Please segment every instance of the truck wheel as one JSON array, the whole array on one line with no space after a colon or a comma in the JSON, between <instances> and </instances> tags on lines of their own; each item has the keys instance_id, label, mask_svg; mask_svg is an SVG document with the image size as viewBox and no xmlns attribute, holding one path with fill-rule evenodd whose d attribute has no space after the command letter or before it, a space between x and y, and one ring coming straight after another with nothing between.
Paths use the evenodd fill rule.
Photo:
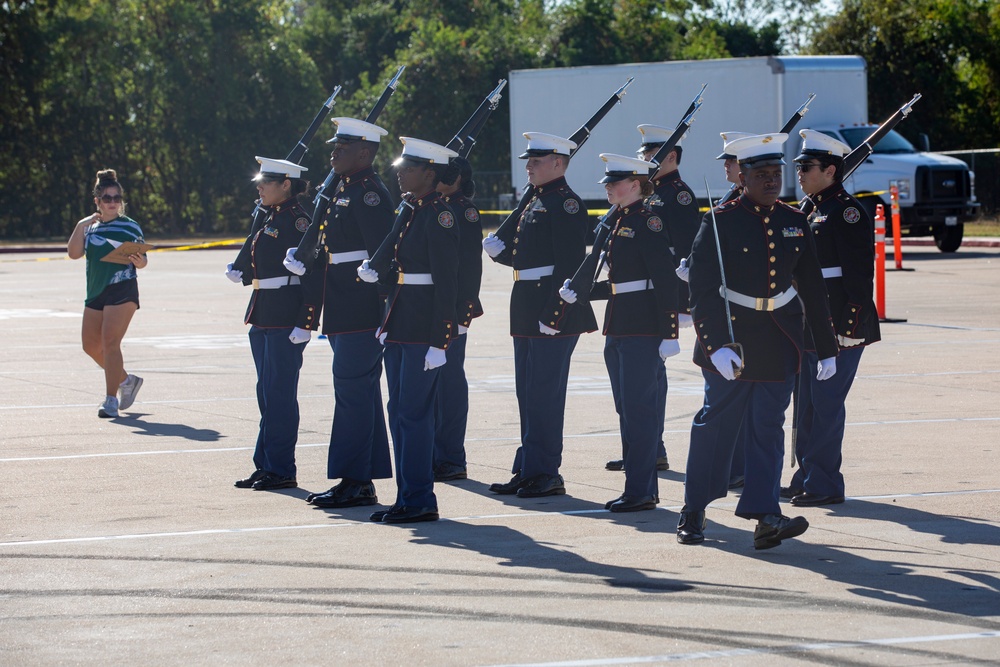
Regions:
<instances>
[{"instance_id":1,"label":"truck wheel","mask_svg":"<svg viewBox=\"0 0 1000 667\"><path fill-rule=\"evenodd\" d=\"M940 251L948 253L954 252L961 246L964 230L964 224L952 225L954 226L936 225L933 229L933 234L935 242Z\"/></svg>"}]
</instances>

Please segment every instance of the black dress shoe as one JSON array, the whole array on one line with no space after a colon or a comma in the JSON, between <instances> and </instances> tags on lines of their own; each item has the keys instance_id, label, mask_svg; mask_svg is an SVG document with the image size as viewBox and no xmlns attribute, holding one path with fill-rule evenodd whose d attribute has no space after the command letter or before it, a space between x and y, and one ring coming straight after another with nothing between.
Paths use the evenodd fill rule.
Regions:
<instances>
[{"instance_id":1,"label":"black dress shoe","mask_svg":"<svg viewBox=\"0 0 1000 667\"><path fill-rule=\"evenodd\" d=\"M630 496L624 495L605 506L612 512L632 512L655 509L658 499L656 496L649 495L645 496Z\"/></svg>"},{"instance_id":2,"label":"black dress shoe","mask_svg":"<svg viewBox=\"0 0 1000 667\"><path fill-rule=\"evenodd\" d=\"M255 482L264 477L268 473L261 469L257 469L248 477L244 479L238 480L233 484L237 488L252 488Z\"/></svg>"},{"instance_id":3,"label":"black dress shoe","mask_svg":"<svg viewBox=\"0 0 1000 667\"><path fill-rule=\"evenodd\" d=\"M745 476L741 475L731 477L728 483L728 489L733 490L743 488L745 484Z\"/></svg>"},{"instance_id":4,"label":"black dress shoe","mask_svg":"<svg viewBox=\"0 0 1000 667\"><path fill-rule=\"evenodd\" d=\"M378 510L369 515L369 520L373 522L382 522L387 515L400 510L400 506L396 505L392 505L392 506L386 509L382 510Z\"/></svg>"},{"instance_id":5,"label":"black dress shoe","mask_svg":"<svg viewBox=\"0 0 1000 667\"><path fill-rule=\"evenodd\" d=\"M688 545L699 544L704 541L704 529L707 523L704 511L688 511L682 510L680 514L677 530L677 539L678 543Z\"/></svg>"},{"instance_id":6,"label":"black dress shoe","mask_svg":"<svg viewBox=\"0 0 1000 667\"><path fill-rule=\"evenodd\" d=\"M525 482L518 471L508 483L494 483L489 486L489 491L499 495L512 495L517 493L517 492Z\"/></svg>"},{"instance_id":7,"label":"black dress shoe","mask_svg":"<svg viewBox=\"0 0 1000 667\"><path fill-rule=\"evenodd\" d=\"M565 494L564 479L559 475L550 475L542 473L531 478L525 481L516 492L516 495L521 498L531 498Z\"/></svg>"},{"instance_id":8,"label":"black dress shoe","mask_svg":"<svg viewBox=\"0 0 1000 667\"><path fill-rule=\"evenodd\" d=\"M375 505L378 501L374 485L371 481L362 481L346 480L326 494L315 496L311 502L314 506L325 508L343 508L357 506Z\"/></svg>"},{"instance_id":9,"label":"black dress shoe","mask_svg":"<svg viewBox=\"0 0 1000 667\"><path fill-rule=\"evenodd\" d=\"M399 524L420 522L435 521L439 519L439 514L437 508L433 507L411 507L404 506L395 511L387 513L382 520L385 523Z\"/></svg>"},{"instance_id":10,"label":"black dress shoe","mask_svg":"<svg viewBox=\"0 0 1000 667\"><path fill-rule=\"evenodd\" d=\"M463 480L468 478L467 471L465 467L452 464L440 464L434 471L434 482L442 482Z\"/></svg>"},{"instance_id":11,"label":"black dress shoe","mask_svg":"<svg viewBox=\"0 0 1000 667\"><path fill-rule=\"evenodd\" d=\"M275 490L289 488L294 488L298 486L295 478L283 477L270 473L266 473L265 475L253 483L252 488L255 490L267 491L265 490Z\"/></svg>"},{"instance_id":12,"label":"black dress shoe","mask_svg":"<svg viewBox=\"0 0 1000 667\"><path fill-rule=\"evenodd\" d=\"M772 548L781 544L783 540L799 536L805 532L809 525L807 520L803 517L790 518L782 515L770 514L758 520L754 535L754 549L759 550Z\"/></svg>"},{"instance_id":13,"label":"black dress shoe","mask_svg":"<svg viewBox=\"0 0 1000 667\"><path fill-rule=\"evenodd\" d=\"M606 470L613 471L620 471L624 470L624 460L622 459L608 461L605 466ZM656 471L666 471L670 469L668 458L666 456L662 457L658 457L656 461Z\"/></svg>"},{"instance_id":14,"label":"black dress shoe","mask_svg":"<svg viewBox=\"0 0 1000 667\"><path fill-rule=\"evenodd\" d=\"M324 492L318 493L311 493L306 498L306 502L311 504L312 502L318 498L331 497L346 483L346 480L342 480L341 482Z\"/></svg>"},{"instance_id":15,"label":"black dress shoe","mask_svg":"<svg viewBox=\"0 0 1000 667\"><path fill-rule=\"evenodd\" d=\"M838 504L844 503L846 498L842 495L835 495L825 496L804 492L794 496L791 500L792 505L801 507L820 506Z\"/></svg>"},{"instance_id":16,"label":"black dress shoe","mask_svg":"<svg viewBox=\"0 0 1000 667\"><path fill-rule=\"evenodd\" d=\"M780 487L779 494L781 498L789 499L793 498L798 495L804 493L804 489L797 487L788 486L786 487Z\"/></svg>"}]
</instances>

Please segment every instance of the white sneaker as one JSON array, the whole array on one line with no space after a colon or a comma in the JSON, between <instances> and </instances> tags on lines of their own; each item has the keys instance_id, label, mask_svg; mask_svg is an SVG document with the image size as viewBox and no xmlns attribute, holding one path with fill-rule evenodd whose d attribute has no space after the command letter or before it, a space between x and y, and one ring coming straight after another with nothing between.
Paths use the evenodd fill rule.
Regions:
<instances>
[{"instance_id":1,"label":"white sneaker","mask_svg":"<svg viewBox=\"0 0 1000 667\"><path fill-rule=\"evenodd\" d=\"M99 408L98 415L101 418L115 418L119 417L119 401L117 397L113 396L107 396L104 402Z\"/></svg>"},{"instance_id":2,"label":"white sneaker","mask_svg":"<svg viewBox=\"0 0 1000 667\"><path fill-rule=\"evenodd\" d=\"M143 383L143 379L135 375L128 374L125 381L119 386L119 399L120 403L118 407L121 410L127 410L133 403L137 394Z\"/></svg>"}]
</instances>

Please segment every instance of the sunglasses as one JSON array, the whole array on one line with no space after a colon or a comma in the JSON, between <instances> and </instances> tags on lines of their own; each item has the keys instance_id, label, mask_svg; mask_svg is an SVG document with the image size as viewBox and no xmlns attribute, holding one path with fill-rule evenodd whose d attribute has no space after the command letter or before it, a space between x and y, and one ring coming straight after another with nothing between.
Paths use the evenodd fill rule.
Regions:
<instances>
[{"instance_id":1,"label":"sunglasses","mask_svg":"<svg viewBox=\"0 0 1000 667\"><path fill-rule=\"evenodd\" d=\"M115 203L122 203L123 199L121 195L109 195L105 194L100 197L100 200L104 203L108 204Z\"/></svg>"},{"instance_id":2,"label":"sunglasses","mask_svg":"<svg viewBox=\"0 0 1000 667\"><path fill-rule=\"evenodd\" d=\"M820 166L818 162L812 162L808 163L797 163L796 166L797 171L803 173L807 173L814 167L818 167Z\"/></svg>"}]
</instances>

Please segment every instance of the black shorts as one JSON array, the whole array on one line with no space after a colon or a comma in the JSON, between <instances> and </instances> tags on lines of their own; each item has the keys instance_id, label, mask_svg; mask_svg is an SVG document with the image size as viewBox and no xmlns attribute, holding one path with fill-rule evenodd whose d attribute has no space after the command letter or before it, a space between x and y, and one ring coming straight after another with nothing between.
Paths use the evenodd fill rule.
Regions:
<instances>
[{"instance_id":1,"label":"black shorts","mask_svg":"<svg viewBox=\"0 0 1000 667\"><path fill-rule=\"evenodd\" d=\"M131 302L136 304L138 310L139 305L139 297L137 279L131 279L124 281L110 284L96 297L90 301L85 303L85 307L97 310L102 310L107 306L113 306L120 305Z\"/></svg>"}]
</instances>

